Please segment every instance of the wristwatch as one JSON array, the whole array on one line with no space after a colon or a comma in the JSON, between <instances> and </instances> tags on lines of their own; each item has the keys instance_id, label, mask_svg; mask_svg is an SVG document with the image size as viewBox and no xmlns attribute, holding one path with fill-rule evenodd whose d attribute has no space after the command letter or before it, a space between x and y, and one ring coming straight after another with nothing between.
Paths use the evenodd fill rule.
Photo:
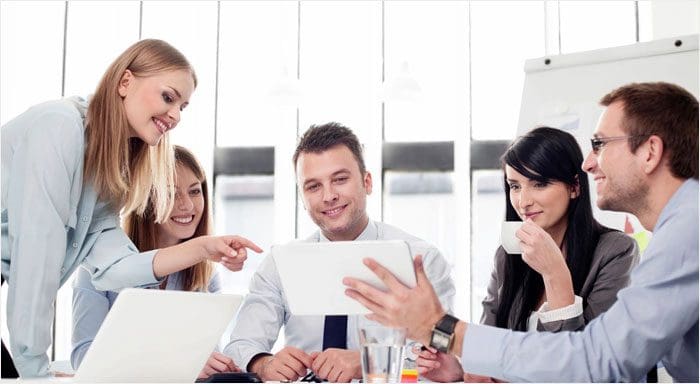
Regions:
<instances>
[{"instance_id":1,"label":"wristwatch","mask_svg":"<svg viewBox=\"0 0 700 384\"><path fill-rule=\"evenodd\" d=\"M433 328L430 342L430 346L441 352L446 353L450 350L454 339L454 333L455 327L459 320L453 316L446 314L435 324Z\"/></svg>"}]
</instances>

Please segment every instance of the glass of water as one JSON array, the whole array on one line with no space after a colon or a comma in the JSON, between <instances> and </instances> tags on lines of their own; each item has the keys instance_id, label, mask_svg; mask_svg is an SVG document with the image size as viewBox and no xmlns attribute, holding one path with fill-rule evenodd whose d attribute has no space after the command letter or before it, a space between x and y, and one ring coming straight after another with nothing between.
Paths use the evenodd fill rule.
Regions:
<instances>
[{"instance_id":1,"label":"glass of water","mask_svg":"<svg viewBox=\"0 0 700 384\"><path fill-rule=\"evenodd\" d=\"M404 361L404 350L406 335L406 329L385 327L377 324L362 324L358 326L361 349L361 358L364 383L395 383L400 382L403 363Z\"/></svg>"}]
</instances>

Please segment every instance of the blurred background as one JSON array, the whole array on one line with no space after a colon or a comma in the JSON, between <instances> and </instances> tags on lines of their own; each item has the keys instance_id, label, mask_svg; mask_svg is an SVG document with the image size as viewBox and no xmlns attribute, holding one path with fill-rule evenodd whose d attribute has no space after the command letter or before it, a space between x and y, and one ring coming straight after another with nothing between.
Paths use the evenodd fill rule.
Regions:
<instances>
[{"instance_id":1,"label":"blurred background","mask_svg":"<svg viewBox=\"0 0 700 384\"><path fill-rule=\"evenodd\" d=\"M185 54L198 72L199 85L171 141L192 149L204 166L210 181L217 234L241 234L265 247L308 236L315 228L298 200L291 158L298 137L312 124L337 121L353 129L364 145L367 166L374 178L375 188L368 200L369 217L391 223L435 244L452 265L457 291L454 310L459 317L478 321L506 203L497 159L515 135L523 90L525 59L606 48L698 33L698 1L556 1L0 1L0 125L37 103L66 96L91 94L110 62L129 45L142 38L163 38ZM70 352L71 295L70 282L59 291L52 359L68 360ZM222 272L225 292L245 294L249 279L265 255L252 255L241 273Z\"/></svg>"}]
</instances>

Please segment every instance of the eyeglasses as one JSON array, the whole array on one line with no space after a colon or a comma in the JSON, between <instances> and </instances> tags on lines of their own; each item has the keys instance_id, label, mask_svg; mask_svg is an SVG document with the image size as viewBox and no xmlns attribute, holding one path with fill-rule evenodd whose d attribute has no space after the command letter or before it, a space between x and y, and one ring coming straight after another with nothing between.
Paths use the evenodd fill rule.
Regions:
<instances>
[{"instance_id":1,"label":"eyeglasses","mask_svg":"<svg viewBox=\"0 0 700 384\"><path fill-rule=\"evenodd\" d=\"M629 135L627 136L605 137L595 137L590 139L592 149L593 153L597 154L602 147L609 142L620 140L633 138L643 136L645 135Z\"/></svg>"}]
</instances>

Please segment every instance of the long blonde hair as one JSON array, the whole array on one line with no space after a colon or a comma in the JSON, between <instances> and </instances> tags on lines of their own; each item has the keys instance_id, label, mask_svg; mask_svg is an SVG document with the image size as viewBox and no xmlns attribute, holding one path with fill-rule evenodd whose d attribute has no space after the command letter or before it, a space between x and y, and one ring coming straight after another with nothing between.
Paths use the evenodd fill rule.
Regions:
<instances>
[{"instance_id":1,"label":"long blonde hair","mask_svg":"<svg viewBox=\"0 0 700 384\"><path fill-rule=\"evenodd\" d=\"M197 80L193 69L183 54L163 40L147 39L135 43L120 55L105 72L89 104L86 121L86 142L84 173L85 180L92 183L96 192L101 200L109 202L116 211L122 210L126 214L134 211L139 214L144 214L149 200L153 199L155 222L163 222L171 210L174 197L173 193L174 157L167 132L156 146L151 147L138 138L130 138L130 129L122 99L118 92L118 85L125 71L129 70L135 77L146 77L159 73L175 70L186 70L190 72L196 88Z\"/></svg>"},{"instance_id":2,"label":"long blonde hair","mask_svg":"<svg viewBox=\"0 0 700 384\"><path fill-rule=\"evenodd\" d=\"M153 200L149 198L147 207L142 215L132 212L123 219L123 227L126 233L141 252L159 248L158 243L157 226L155 222ZM177 167L185 167L192 171L201 184L204 205L201 218L191 239L197 237L211 234L211 220L209 210L208 185L204 171L194 155L186 148L175 145L174 150ZM183 280L183 290L192 291L206 291L213 272L213 265L208 261L204 261L182 271ZM183 239L185 241L190 239Z\"/></svg>"}]
</instances>

